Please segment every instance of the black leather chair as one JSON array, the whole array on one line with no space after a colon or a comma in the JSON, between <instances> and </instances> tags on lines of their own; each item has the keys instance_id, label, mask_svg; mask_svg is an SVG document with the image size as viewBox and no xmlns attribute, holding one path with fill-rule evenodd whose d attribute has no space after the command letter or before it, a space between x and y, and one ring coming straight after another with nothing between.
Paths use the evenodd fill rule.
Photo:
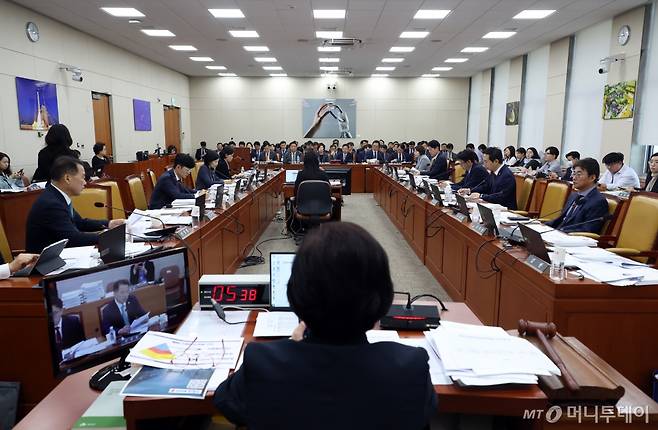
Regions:
<instances>
[{"instance_id":1,"label":"black leather chair","mask_svg":"<svg viewBox=\"0 0 658 430\"><path fill-rule=\"evenodd\" d=\"M308 229L316 226L323 222L331 221L333 205L335 198L331 196L331 187L328 182L317 180L308 180L300 183L297 191L297 195L291 199L295 219Z\"/></svg>"}]
</instances>

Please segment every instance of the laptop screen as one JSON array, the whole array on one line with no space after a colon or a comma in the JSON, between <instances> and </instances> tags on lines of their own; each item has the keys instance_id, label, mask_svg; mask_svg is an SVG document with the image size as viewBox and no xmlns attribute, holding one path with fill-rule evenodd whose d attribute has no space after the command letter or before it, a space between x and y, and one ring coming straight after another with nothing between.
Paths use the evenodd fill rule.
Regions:
<instances>
[{"instance_id":1,"label":"laptop screen","mask_svg":"<svg viewBox=\"0 0 658 430\"><path fill-rule=\"evenodd\" d=\"M287 295L287 285L291 274L292 264L295 257L295 253L270 253L270 271L271 293L271 308L289 308L290 306Z\"/></svg>"},{"instance_id":2,"label":"laptop screen","mask_svg":"<svg viewBox=\"0 0 658 430\"><path fill-rule=\"evenodd\" d=\"M286 170L285 175L285 182L288 183L294 183L296 180L299 170Z\"/></svg>"}]
</instances>

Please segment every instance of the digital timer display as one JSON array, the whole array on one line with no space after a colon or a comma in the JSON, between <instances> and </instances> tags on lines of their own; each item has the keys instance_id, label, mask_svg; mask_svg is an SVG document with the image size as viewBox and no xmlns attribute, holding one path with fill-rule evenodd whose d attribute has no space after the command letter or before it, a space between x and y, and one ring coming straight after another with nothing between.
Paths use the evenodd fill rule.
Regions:
<instances>
[{"instance_id":1,"label":"digital timer display","mask_svg":"<svg viewBox=\"0 0 658 430\"><path fill-rule=\"evenodd\" d=\"M232 284L217 284L213 285L205 285L201 286L201 294L200 301L202 306L210 303L210 299L213 299L220 304L226 306L230 305L245 306L264 306L269 305L269 294L266 293L268 289L268 284L262 284L238 285Z\"/></svg>"}]
</instances>

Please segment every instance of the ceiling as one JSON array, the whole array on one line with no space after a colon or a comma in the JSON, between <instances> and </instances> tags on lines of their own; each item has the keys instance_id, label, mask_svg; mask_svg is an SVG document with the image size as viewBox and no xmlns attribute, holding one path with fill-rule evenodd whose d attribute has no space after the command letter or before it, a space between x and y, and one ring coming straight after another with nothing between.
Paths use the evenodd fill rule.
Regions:
<instances>
[{"instance_id":1,"label":"ceiling","mask_svg":"<svg viewBox=\"0 0 658 430\"><path fill-rule=\"evenodd\" d=\"M214 76L218 72L205 69L206 64L221 65L240 76L269 76L253 58L262 54L244 51L242 45L267 45L271 50L267 55L275 57L289 76L320 76L318 57L340 57L339 67L352 70L354 76L370 76L385 57L404 57L403 63L387 64L397 68L390 73L390 77L415 77L431 72L432 67L445 66L444 59L452 57L470 58L466 63L447 65L455 67L449 72L440 72L442 77L465 77L558 39L647 2L643 0L13 0L19 4L141 56L189 76ZM342 30L345 36L364 40L360 47L333 54L316 52L322 40L315 38L315 30ZM139 24L129 24L127 18L115 18L103 12L99 7L134 7L146 15ZM513 16L525 9L556 9L556 13L542 20L513 20ZM347 9L346 19L338 20L313 20L313 9ZM453 11L444 19L432 20L413 20L417 9L449 9ZM209 8L240 8L246 17L239 19L216 19L208 12ZM513 29L518 33L506 40L481 39L486 32ZM140 32L142 28L168 29L177 36L168 38L150 37ZM233 38L227 31L232 29L256 30L261 36L257 39ZM424 30L431 33L423 39L399 39L400 32L409 30ZM389 48L395 45L415 46L415 52L404 54L390 54ZM491 48L484 53L464 54L459 51L468 46L483 46ZM193 53L172 51L170 44L195 46L199 50ZM215 63L198 63L188 59L191 55L213 57Z\"/></svg>"}]
</instances>

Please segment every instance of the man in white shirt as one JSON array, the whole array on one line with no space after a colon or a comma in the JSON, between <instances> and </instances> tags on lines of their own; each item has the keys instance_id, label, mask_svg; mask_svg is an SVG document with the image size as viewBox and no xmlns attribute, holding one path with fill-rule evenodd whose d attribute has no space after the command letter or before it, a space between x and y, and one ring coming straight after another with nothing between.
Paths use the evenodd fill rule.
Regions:
<instances>
[{"instance_id":1,"label":"man in white shirt","mask_svg":"<svg viewBox=\"0 0 658 430\"><path fill-rule=\"evenodd\" d=\"M536 174L542 176L549 176L550 173L554 173L561 177L561 167L559 159L559 151L555 146L550 146L545 149L544 159L545 163L536 171Z\"/></svg>"},{"instance_id":2,"label":"man in white shirt","mask_svg":"<svg viewBox=\"0 0 658 430\"><path fill-rule=\"evenodd\" d=\"M599 181L599 187L603 190L608 190L640 188L640 183L638 175L631 167L624 165L624 155L619 152L613 152L606 155L602 161L608 170Z\"/></svg>"},{"instance_id":3,"label":"man in white shirt","mask_svg":"<svg viewBox=\"0 0 658 430\"><path fill-rule=\"evenodd\" d=\"M9 263L5 264L0 264L0 279L5 279L9 278L12 274L25 267L36 262L38 255L34 254L20 253L14 260Z\"/></svg>"}]
</instances>

